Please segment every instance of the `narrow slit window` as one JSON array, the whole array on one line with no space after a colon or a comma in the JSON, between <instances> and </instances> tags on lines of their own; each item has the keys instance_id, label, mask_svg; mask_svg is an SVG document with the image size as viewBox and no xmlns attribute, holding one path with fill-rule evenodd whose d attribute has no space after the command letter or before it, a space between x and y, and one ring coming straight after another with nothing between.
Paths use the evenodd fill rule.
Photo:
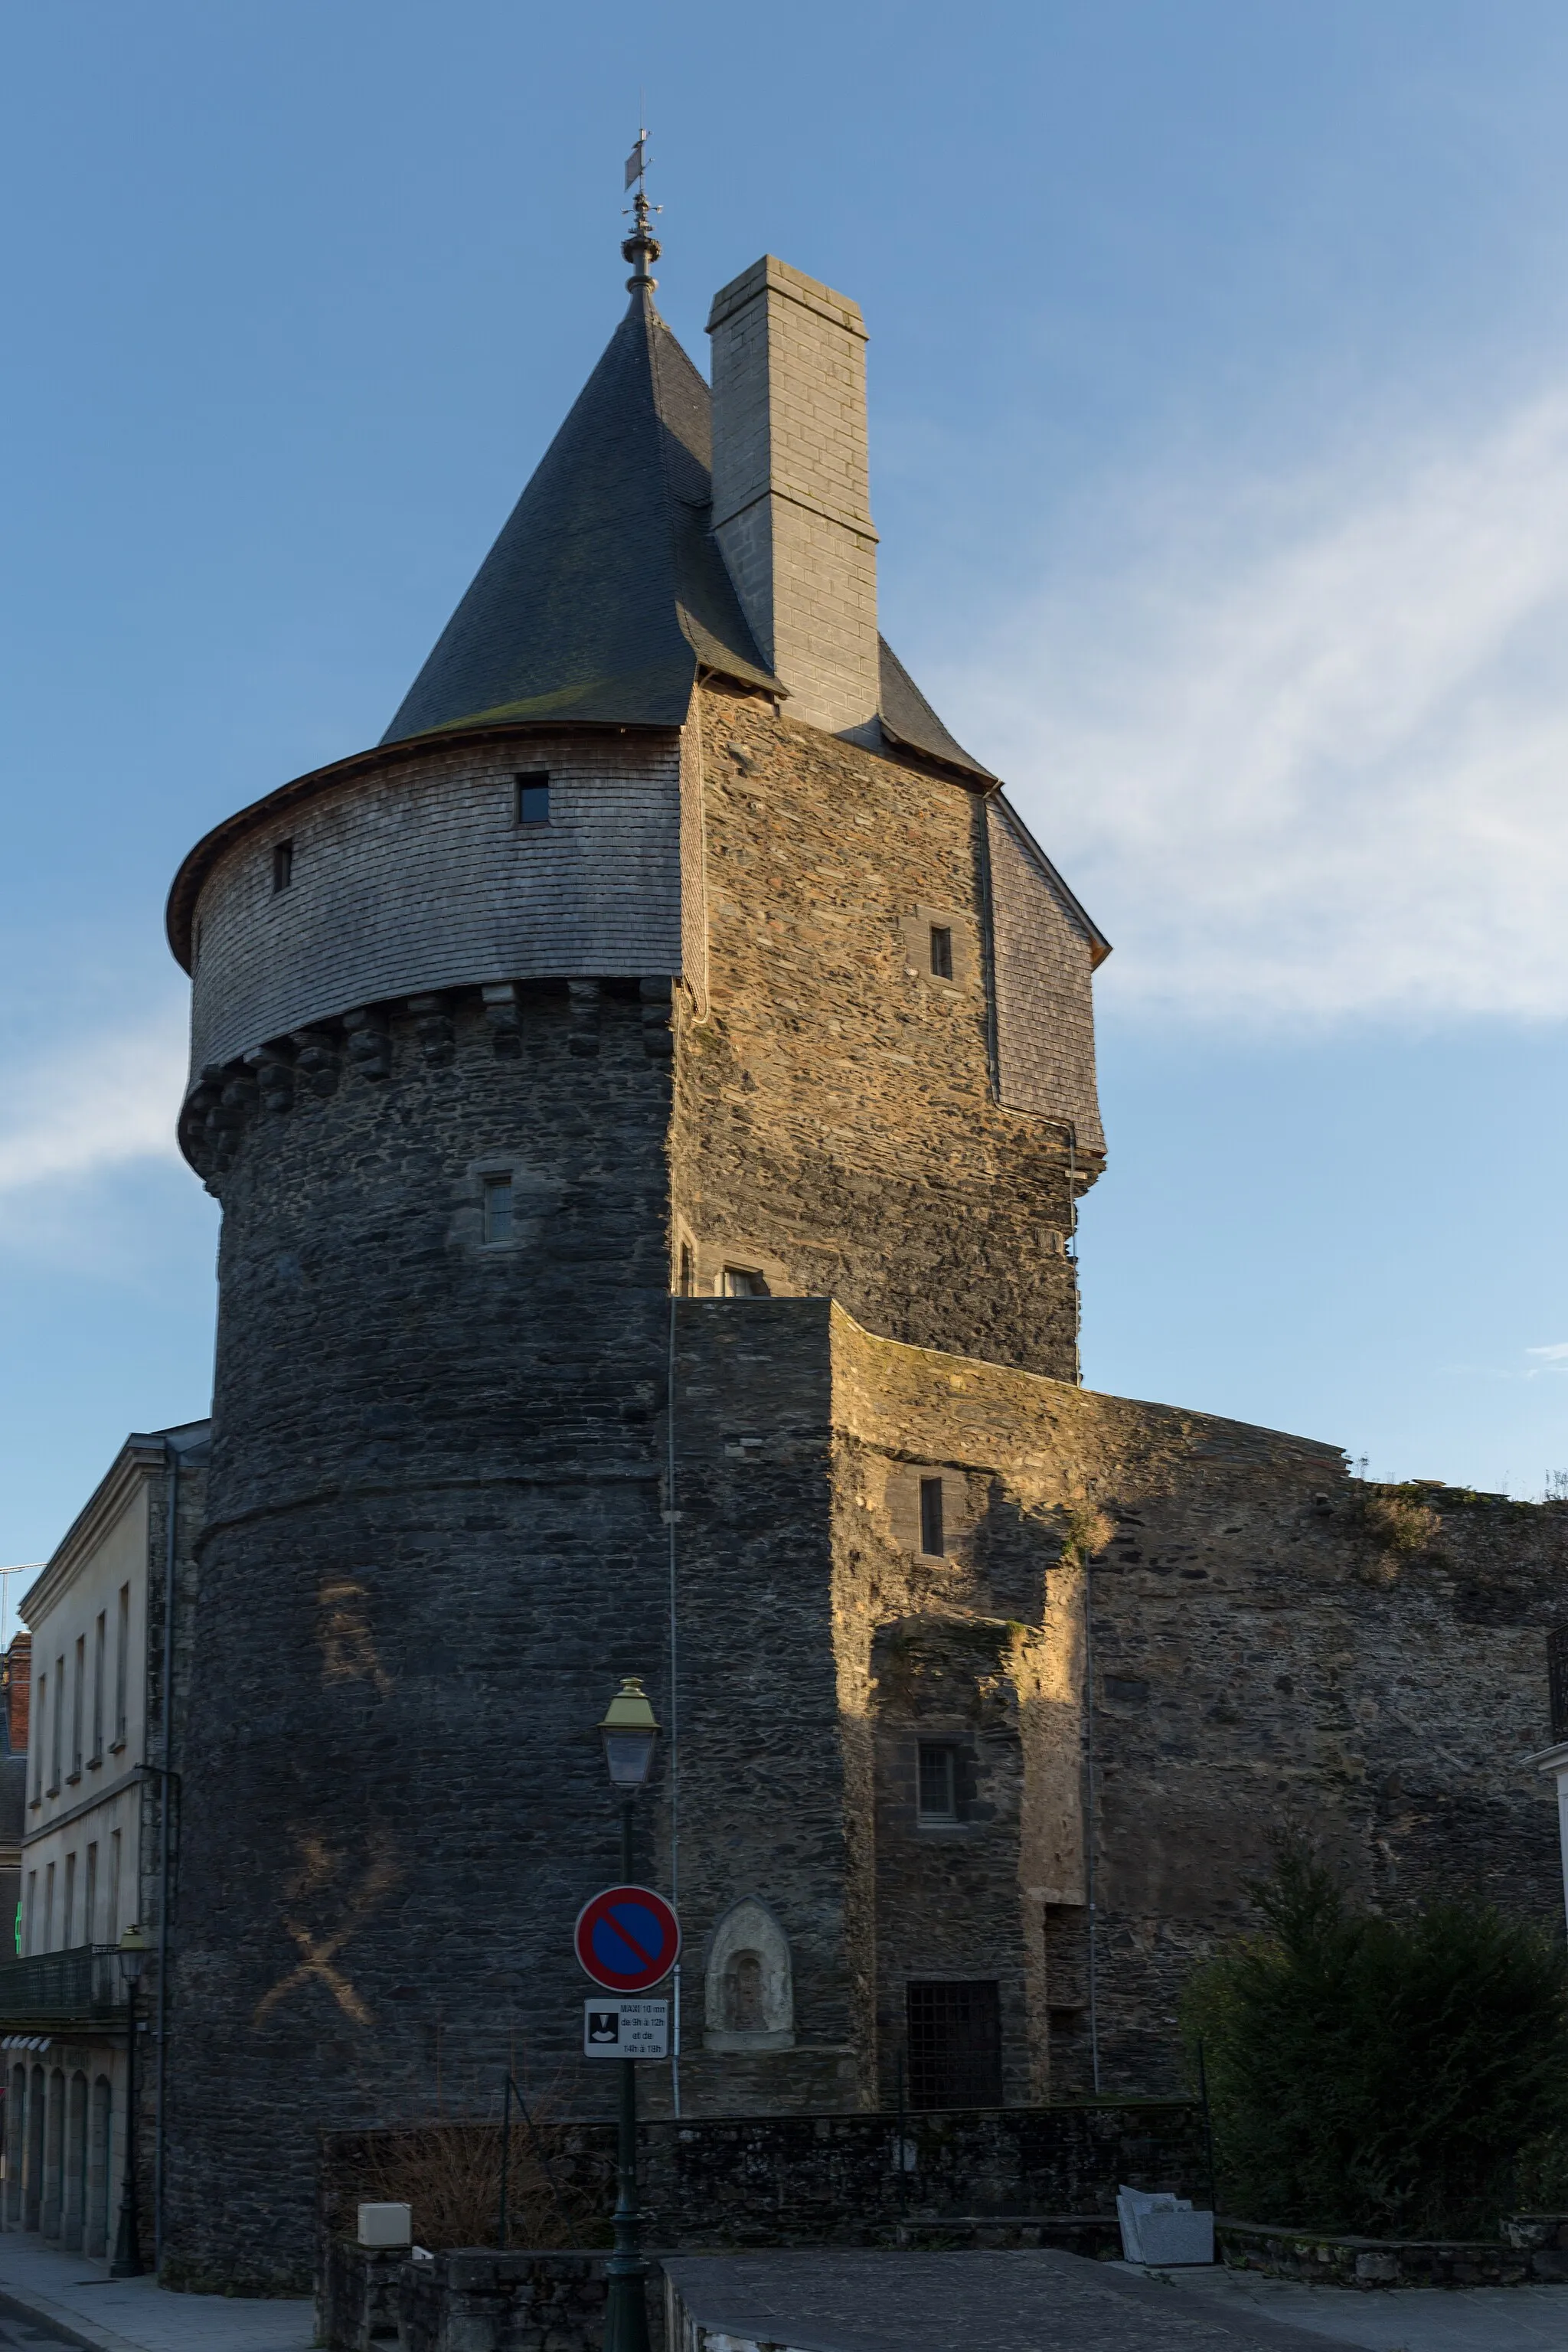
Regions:
<instances>
[{"instance_id":1,"label":"narrow slit window","mask_svg":"<svg viewBox=\"0 0 1568 2352\"><path fill-rule=\"evenodd\" d=\"M931 926L930 931L931 971L933 976L951 982L953 976L952 950L952 935L951 928Z\"/></svg>"},{"instance_id":2,"label":"narrow slit window","mask_svg":"<svg viewBox=\"0 0 1568 2352\"><path fill-rule=\"evenodd\" d=\"M72 1704L71 1763L70 1779L74 1781L80 1778L83 1759L83 1734L86 1670L86 1634L77 1637L74 1658Z\"/></svg>"},{"instance_id":3,"label":"narrow slit window","mask_svg":"<svg viewBox=\"0 0 1568 2352\"><path fill-rule=\"evenodd\" d=\"M290 887L293 880L294 864L294 845L290 839L275 843L272 853L272 887L275 895Z\"/></svg>"},{"instance_id":4,"label":"narrow slit window","mask_svg":"<svg viewBox=\"0 0 1568 2352\"><path fill-rule=\"evenodd\" d=\"M918 1812L921 1821L955 1821L958 1816L957 1750L952 1743L921 1742L919 1751Z\"/></svg>"},{"instance_id":5,"label":"narrow slit window","mask_svg":"<svg viewBox=\"0 0 1568 2352\"><path fill-rule=\"evenodd\" d=\"M551 787L549 774L542 772L518 775L515 781L517 795L516 820L520 826L546 825L550 821Z\"/></svg>"},{"instance_id":6,"label":"narrow slit window","mask_svg":"<svg viewBox=\"0 0 1568 2352\"><path fill-rule=\"evenodd\" d=\"M943 1513L943 1482L940 1475L921 1478L920 1496L921 1548L922 1554L942 1557L945 1553Z\"/></svg>"},{"instance_id":7,"label":"narrow slit window","mask_svg":"<svg viewBox=\"0 0 1568 2352\"><path fill-rule=\"evenodd\" d=\"M730 1297L763 1297L769 1295L765 1278L759 1270L726 1265L722 1269L721 1295Z\"/></svg>"},{"instance_id":8,"label":"narrow slit window","mask_svg":"<svg viewBox=\"0 0 1568 2352\"><path fill-rule=\"evenodd\" d=\"M45 1749L45 1729L47 1704L47 1676L46 1673L40 1675L37 1696L36 1727L36 1758L33 1802L40 1802L43 1792Z\"/></svg>"},{"instance_id":9,"label":"narrow slit window","mask_svg":"<svg viewBox=\"0 0 1568 2352\"><path fill-rule=\"evenodd\" d=\"M513 1236L513 1183L510 1173L485 1178L483 1189L483 1234L486 1243L509 1242Z\"/></svg>"},{"instance_id":10,"label":"narrow slit window","mask_svg":"<svg viewBox=\"0 0 1568 2352\"><path fill-rule=\"evenodd\" d=\"M51 1717L50 1777L48 1794L58 1794L61 1783L65 1701L65 1660L62 1654L56 1659L54 1702Z\"/></svg>"},{"instance_id":11,"label":"narrow slit window","mask_svg":"<svg viewBox=\"0 0 1568 2352\"><path fill-rule=\"evenodd\" d=\"M692 1296L694 1286L693 1254L689 1244L682 1243L679 1249L679 1292L681 1297Z\"/></svg>"},{"instance_id":12,"label":"narrow slit window","mask_svg":"<svg viewBox=\"0 0 1568 2352\"><path fill-rule=\"evenodd\" d=\"M107 1645L107 1612L100 1611L96 1619L93 1680L91 1749L89 1762L101 1763L103 1750L103 1724Z\"/></svg>"},{"instance_id":13,"label":"narrow slit window","mask_svg":"<svg viewBox=\"0 0 1568 2352\"><path fill-rule=\"evenodd\" d=\"M130 1636L131 1589L127 1584L121 1587L118 1598L114 1713L115 1733L114 1746L121 1748L126 1742Z\"/></svg>"}]
</instances>

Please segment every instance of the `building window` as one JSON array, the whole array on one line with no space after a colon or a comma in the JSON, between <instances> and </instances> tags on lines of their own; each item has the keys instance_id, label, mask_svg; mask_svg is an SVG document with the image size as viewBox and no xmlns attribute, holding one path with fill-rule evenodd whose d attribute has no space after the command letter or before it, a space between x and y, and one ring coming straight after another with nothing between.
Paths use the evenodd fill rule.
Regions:
<instances>
[{"instance_id":1,"label":"building window","mask_svg":"<svg viewBox=\"0 0 1568 2352\"><path fill-rule=\"evenodd\" d=\"M926 2110L1001 2105L1003 2100L998 1987L995 1980L910 1982L905 1987L910 2105Z\"/></svg>"},{"instance_id":2,"label":"building window","mask_svg":"<svg viewBox=\"0 0 1568 2352\"><path fill-rule=\"evenodd\" d=\"M958 1818L958 1749L952 1742L921 1742L919 1746L918 1816L921 1822L955 1822Z\"/></svg>"},{"instance_id":3,"label":"building window","mask_svg":"<svg viewBox=\"0 0 1568 2352\"><path fill-rule=\"evenodd\" d=\"M690 1297L694 1289L694 1276L693 1254L689 1244L682 1242L679 1251L679 1296Z\"/></svg>"},{"instance_id":4,"label":"building window","mask_svg":"<svg viewBox=\"0 0 1568 2352\"><path fill-rule=\"evenodd\" d=\"M53 1706L51 1714L50 1777L47 1794L58 1795L61 1783L61 1766L64 1726L65 1675L64 1655L57 1657Z\"/></svg>"},{"instance_id":5,"label":"building window","mask_svg":"<svg viewBox=\"0 0 1568 2352\"><path fill-rule=\"evenodd\" d=\"M51 1862L46 1865L45 1885L43 1934L43 1948L48 1951L54 1949L56 1864Z\"/></svg>"},{"instance_id":6,"label":"building window","mask_svg":"<svg viewBox=\"0 0 1568 2352\"><path fill-rule=\"evenodd\" d=\"M91 1743L89 1763L101 1764L103 1749L103 1719L107 1648L107 1612L100 1612L95 1622Z\"/></svg>"},{"instance_id":7,"label":"building window","mask_svg":"<svg viewBox=\"0 0 1568 2352\"><path fill-rule=\"evenodd\" d=\"M109 1909L104 1941L117 1944L121 1930L120 1919L121 1874L121 1832L116 1828L111 1833L110 1843L110 1869L108 1896Z\"/></svg>"},{"instance_id":8,"label":"building window","mask_svg":"<svg viewBox=\"0 0 1568 2352\"><path fill-rule=\"evenodd\" d=\"M126 1742L131 1603L131 1589L128 1582L120 1589L118 1600L115 1673L114 1748L122 1748Z\"/></svg>"},{"instance_id":9,"label":"building window","mask_svg":"<svg viewBox=\"0 0 1568 2352\"><path fill-rule=\"evenodd\" d=\"M483 1238L486 1243L509 1242L513 1235L513 1184L510 1173L486 1177L483 1182Z\"/></svg>"},{"instance_id":10,"label":"building window","mask_svg":"<svg viewBox=\"0 0 1568 2352\"><path fill-rule=\"evenodd\" d=\"M932 925L930 929L930 965L931 975L951 982L953 976L952 951L952 935L951 928Z\"/></svg>"},{"instance_id":11,"label":"building window","mask_svg":"<svg viewBox=\"0 0 1568 2352\"><path fill-rule=\"evenodd\" d=\"M546 825L550 820L550 778L546 772L518 775L515 780L517 796L516 810L517 823L521 825Z\"/></svg>"},{"instance_id":12,"label":"building window","mask_svg":"<svg viewBox=\"0 0 1568 2352\"><path fill-rule=\"evenodd\" d=\"M284 840L275 844L272 852L272 888L275 895L291 887L294 870L294 845L291 840Z\"/></svg>"},{"instance_id":13,"label":"building window","mask_svg":"<svg viewBox=\"0 0 1568 2352\"><path fill-rule=\"evenodd\" d=\"M71 1782L79 1781L81 1775L86 1671L86 1636L79 1634L75 1646L72 1688Z\"/></svg>"},{"instance_id":14,"label":"building window","mask_svg":"<svg viewBox=\"0 0 1568 2352\"><path fill-rule=\"evenodd\" d=\"M945 1554L943 1514L943 1482L940 1475L921 1477L920 1484L921 1550L923 1554L939 1557Z\"/></svg>"},{"instance_id":15,"label":"building window","mask_svg":"<svg viewBox=\"0 0 1568 2352\"><path fill-rule=\"evenodd\" d=\"M61 1933L62 1948L70 1948L75 1939L75 1922L77 1864L77 1853L73 1851L67 1854L65 1861Z\"/></svg>"},{"instance_id":16,"label":"building window","mask_svg":"<svg viewBox=\"0 0 1568 2352\"><path fill-rule=\"evenodd\" d=\"M26 1883L25 1913L22 1935L23 1951L29 1953L36 1949L35 1934L37 1919L37 1874L36 1869L28 1873Z\"/></svg>"},{"instance_id":17,"label":"building window","mask_svg":"<svg viewBox=\"0 0 1568 2352\"><path fill-rule=\"evenodd\" d=\"M759 1270L730 1265L722 1267L720 1294L728 1297L764 1297L769 1295L766 1281Z\"/></svg>"},{"instance_id":18,"label":"building window","mask_svg":"<svg viewBox=\"0 0 1568 2352\"><path fill-rule=\"evenodd\" d=\"M86 1853L83 1902L83 1941L89 1945L96 1941L98 1895L98 1873L99 1847L95 1841L89 1844Z\"/></svg>"},{"instance_id":19,"label":"building window","mask_svg":"<svg viewBox=\"0 0 1568 2352\"><path fill-rule=\"evenodd\" d=\"M45 1727L47 1723L47 1673L39 1676L36 1721L36 1759L33 1802L40 1803L43 1791L45 1745Z\"/></svg>"}]
</instances>

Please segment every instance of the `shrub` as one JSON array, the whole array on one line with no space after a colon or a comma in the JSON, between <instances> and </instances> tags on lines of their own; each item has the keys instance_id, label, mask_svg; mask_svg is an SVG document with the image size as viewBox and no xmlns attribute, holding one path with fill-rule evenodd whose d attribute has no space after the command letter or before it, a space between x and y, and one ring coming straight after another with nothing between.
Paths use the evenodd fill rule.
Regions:
<instances>
[{"instance_id":1,"label":"shrub","mask_svg":"<svg viewBox=\"0 0 1568 2352\"><path fill-rule=\"evenodd\" d=\"M1190 2049L1202 2042L1223 2200L1231 2211L1260 2221L1405 2238L1492 2235L1518 2196L1560 2173L1568 2117L1568 1958L1559 1938L1472 1897L1429 1903L1400 1921L1353 1909L1330 1874L1301 1847L1284 1848L1270 1880L1254 1889L1265 1932L1242 1940L1195 1973L1184 2001L1183 2024Z\"/></svg>"}]
</instances>

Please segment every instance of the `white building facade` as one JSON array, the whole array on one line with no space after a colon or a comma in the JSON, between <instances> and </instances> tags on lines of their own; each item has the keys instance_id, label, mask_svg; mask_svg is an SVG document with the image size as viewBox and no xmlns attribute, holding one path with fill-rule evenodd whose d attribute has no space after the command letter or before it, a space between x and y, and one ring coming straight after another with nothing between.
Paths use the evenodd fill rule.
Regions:
<instances>
[{"instance_id":1,"label":"white building facade","mask_svg":"<svg viewBox=\"0 0 1568 2352\"><path fill-rule=\"evenodd\" d=\"M160 2193L163 2012L162 1958L170 1907L177 1808L176 1706L182 1594L192 1570L187 1551L204 1501L207 1423L132 1436L20 1605L32 1636L32 1686L20 1882L19 1956L0 1967L0 2038L6 2065L5 2224L100 2259L113 2253L126 2175L130 2017L136 2021L136 2210L143 2259L153 2259ZM132 1929L151 1948L133 1990L118 1948Z\"/></svg>"}]
</instances>

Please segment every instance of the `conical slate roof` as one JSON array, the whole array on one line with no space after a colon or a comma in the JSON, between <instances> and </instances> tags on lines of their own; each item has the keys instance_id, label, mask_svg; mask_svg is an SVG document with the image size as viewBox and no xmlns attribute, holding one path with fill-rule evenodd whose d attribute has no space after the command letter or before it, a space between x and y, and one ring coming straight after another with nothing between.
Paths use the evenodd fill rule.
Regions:
<instances>
[{"instance_id":1,"label":"conical slate roof","mask_svg":"<svg viewBox=\"0 0 1568 2352\"><path fill-rule=\"evenodd\" d=\"M699 667L780 695L785 691L763 661L710 529L711 436L710 389L655 309L647 285L635 282L627 312L382 740L384 744L457 728L547 719L677 727L685 722ZM881 646L881 716L889 738L988 782L990 774L958 746L884 642Z\"/></svg>"},{"instance_id":2,"label":"conical slate roof","mask_svg":"<svg viewBox=\"0 0 1568 2352\"><path fill-rule=\"evenodd\" d=\"M389 742L463 725L551 718L678 727L686 719L698 664L774 692L782 691L761 658L708 526L710 498L710 406L707 386L640 286L613 338L382 740Z\"/></svg>"}]
</instances>

